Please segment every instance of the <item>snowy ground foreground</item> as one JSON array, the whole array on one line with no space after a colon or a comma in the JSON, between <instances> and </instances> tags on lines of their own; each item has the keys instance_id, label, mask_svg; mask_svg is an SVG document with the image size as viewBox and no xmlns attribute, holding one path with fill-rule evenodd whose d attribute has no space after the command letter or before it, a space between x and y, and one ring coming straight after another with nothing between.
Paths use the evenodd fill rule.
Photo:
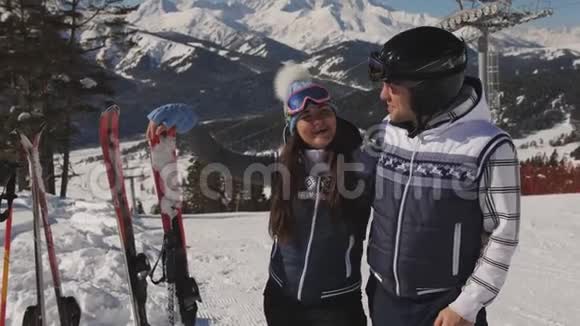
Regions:
<instances>
[{"instance_id":1,"label":"snowy ground foreground","mask_svg":"<svg viewBox=\"0 0 580 326\"><path fill-rule=\"evenodd\" d=\"M515 257L507 284L489 312L491 325L519 326L580 325L580 306L576 303L580 289L580 194L571 195L526 197L523 201L523 221L520 247ZM188 245L189 266L200 284L204 302L200 306L200 325L223 325L242 326L265 325L262 313L262 290L265 283L270 243L267 233L267 213L231 213L189 216L185 221ZM79 301L83 310L82 325L132 325L125 271L112 207L108 203L69 199L64 201L50 198L50 214L65 295L74 295ZM23 192L16 202L10 271L8 313L9 325L18 325L27 306L35 303L35 282L30 204L30 196ZM162 233L160 220L153 216L146 216L135 221L137 248L145 251L152 261L161 249ZM149 285L148 311L152 325L166 324L165 299L165 288ZM55 321L56 309L46 254L44 254L44 281L50 319ZM369 275L366 265L363 274Z\"/></svg>"},{"instance_id":2,"label":"snowy ground foreground","mask_svg":"<svg viewBox=\"0 0 580 326\"><path fill-rule=\"evenodd\" d=\"M83 310L82 326L133 325L124 266L117 229L102 161L91 162L88 158L101 155L100 147L75 151L71 155L73 169L78 176L72 178L69 187L69 199L63 200L49 197L49 210L63 284L63 295L74 295L79 301ZM572 195L524 197L521 242L506 285L496 302L490 308L489 318L491 325L518 326L557 326L580 325L580 307L577 303L580 290L580 194ZM200 306L199 325L223 325L242 326L265 325L262 313L262 291L267 275L267 265L271 242L267 235L267 213L231 213L222 214L187 216L185 223L187 235L189 267L199 282L204 302ZM15 202L16 208L14 219L9 288L8 325L20 325L26 307L35 303L35 283L30 194L24 191ZM145 251L152 262L156 259L162 244L161 220L155 216L145 216L134 223L138 251ZM136 187L137 197L143 201L146 211L156 202L149 162L144 150L124 157L128 160L125 165L134 169L125 174L143 174L144 178L137 181ZM149 284L148 310L151 326L166 325L166 289ZM50 319L55 320L56 310L46 253L44 257L44 282ZM188 156L179 161L180 174L185 175ZM134 146L139 142L123 142L122 149ZM0 227L0 241L4 241L4 222ZM363 264L363 274L368 276L368 268Z\"/></svg>"}]
</instances>

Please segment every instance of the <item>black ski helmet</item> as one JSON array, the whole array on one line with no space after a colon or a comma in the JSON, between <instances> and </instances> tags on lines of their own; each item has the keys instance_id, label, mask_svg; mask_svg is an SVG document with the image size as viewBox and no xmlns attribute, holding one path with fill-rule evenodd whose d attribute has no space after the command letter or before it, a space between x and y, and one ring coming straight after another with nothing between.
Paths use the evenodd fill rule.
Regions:
<instances>
[{"instance_id":1,"label":"black ski helmet","mask_svg":"<svg viewBox=\"0 0 580 326\"><path fill-rule=\"evenodd\" d=\"M420 124L448 106L458 94L463 84L464 78L464 73L467 63L467 48L464 41L458 38L452 33L440 28L427 26L423 26L404 31L396 35L384 44L380 52L373 52L369 59L369 74L371 79L375 81L382 80L388 82L410 82L411 100L412 109L418 117Z\"/></svg>"}]
</instances>

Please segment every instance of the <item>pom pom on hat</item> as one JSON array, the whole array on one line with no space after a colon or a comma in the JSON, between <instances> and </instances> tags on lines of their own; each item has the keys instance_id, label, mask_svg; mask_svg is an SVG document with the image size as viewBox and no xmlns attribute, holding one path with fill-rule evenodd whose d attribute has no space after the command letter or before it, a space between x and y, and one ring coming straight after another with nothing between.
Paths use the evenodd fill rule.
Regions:
<instances>
[{"instance_id":1,"label":"pom pom on hat","mask_svg":"<svg viewBox=\"0 0 580 326\"><path fill-rule=\"evenodd\" d=\"M300 114L289 116L288 113L287 102L291 94L300 89L303 89L315 84L312 76L305 66L291 61L287 63L278 70L274 79L274 89L276 97L283 103L283 111L286 119L290 134L294 133L296 124Z\"/></svg>"}]
</instances>

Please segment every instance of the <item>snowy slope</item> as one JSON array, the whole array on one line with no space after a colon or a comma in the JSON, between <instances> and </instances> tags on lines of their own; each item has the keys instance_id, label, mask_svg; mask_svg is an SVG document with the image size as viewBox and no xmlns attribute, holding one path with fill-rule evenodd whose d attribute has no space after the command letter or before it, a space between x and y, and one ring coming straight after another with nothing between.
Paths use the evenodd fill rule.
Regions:
<instances>
[{"instance_id":1,"label":"snowy slope","mask_svg":"<svg viewBox=\"0 0 580 326\"><path fill-rule=\"evenodd\" d=\"M548 61L552 60L568 55L572 55L580 58L580 50L574 50L558 48L546 47L544 48L525 48L523 49L519 48L510 50L506 50L506 52L502 52L503 56L517 56L522 59L540 59Z\"/></svg>"},{"instance_id":2,"label":"snowy slope","mask_svg":"<svg viewBox=\"0 0 580 326\"><path fill-rule=\"evenodd\" d=\"M522 161L535 156L546 154L548 157L555 149L560 157L558 158L566 157L573 160L575 160L569 156L571 152L580 147L580 142L574 142L561 146L554 146L550 145L550 141L554 141L563 134L567 135L574 131L575 129L569 118L550 129L541 130L527 137L518 139L514 139L514 143L518 148L518 158ZM578 160L576 164L580 164L580 160Z\"/></svg>"},{"instance_id":3,"label":"snowy slope","mask_svg":"<svg viewBox=\"0 0 580 326\"><path fill-rule=\"evenodd\" d=\"M95 176L100 174L101 161L91 162L90 158L100 155L100 148L75 151L72 156L75 172L80 175L72 179L70 198L62 200L49 196L49 210L65 295L74 295L79 301L83 310L82 325L92 326L113 325L132 325L125 273L113 208L109 202L108 189L101 189ZM567 195L524 197L522 203L521 243L514 259L506 286L489 310L489 324L503 326L572 326L580 324L580 307L575 304L580 287L577 277L580 264L580 194ZM200 306L199 325L249 326L266 325L262 311L262 292L267 276L267 267L271 241L267 234L268 213L259 213L229 213L186 216L185 222L189 267L199 282L204 302ZM16 202L10 271L8 313L9 325L18 325L27 306L35 301L30 194L24 191ZM162 244L162 227L159 217L146 215L135 219L134 225L138 250L146 252L151 260L156 259ZM151 325L161 325L166 322L165 303L166 288L149 284L148 310ZM142 150L133 156L126 155L128 166L136 167L146 175L145 188L152 186L146 159ZM49 316L54 320L56 309L46 255L44 255L44 277ZM138 196L150 204L155 195L145 191ZM123 143L125 149L140 144L135 141ZM183 175L187 164L182 160L179 166ZM368 267L363 263L363 275L368 276ZM4 235L2 223L0 227L0 239Z\"/></svg>"},{"instance_id":4,"label":"snowy slope","mask_svg":"<svg viewBox=\"0 0 580 326\"><path fill-rule=\"evenodd\" d=\"M533 28L525 25L512 31L512 34L521 39L539 44L544 47L553 48L565 48L580 51L580 27L541 28Z\"/></svg>"},{"instance_id":5,"label":"snowy slope","mask_svg":"<svg viewBox=\"0 0 580 326\"><path fill-rule=\"evenodd\" d=\"M263 57L273 54L277 56L296 56L297 51L287 45L280 43L275 39L268 38L251 31L249 27L244 25L236 20L249 11L243 5L227 6L212 6L205 2L185 2L181 4L179 9L171 2L167 0L147 0L142 3L138 10L130 14L128 19L144 31L155 32L169 31L197 38L215 43L237 52L245 54Z\"/></svg>"}]
</instances>

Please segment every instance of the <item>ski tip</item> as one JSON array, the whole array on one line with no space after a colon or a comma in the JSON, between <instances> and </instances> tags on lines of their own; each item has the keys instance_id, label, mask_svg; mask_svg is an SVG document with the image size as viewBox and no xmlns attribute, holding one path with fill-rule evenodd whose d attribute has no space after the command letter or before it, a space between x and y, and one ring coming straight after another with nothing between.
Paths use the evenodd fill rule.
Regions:
<instances>
[{"instance_id":1,"label":"ski tip","mask_svg":"<svg viewBox=\"0 0 580 326\"><path fill-rule=\"evenodd\" d=\"M33 145L31 141L26 134L17 129L15 129L14 132L17 136L20 142L24 149L30 149L34 146Z\"/></svg>"},{"instance_id":2,"label":"ski tip","mask_svg":"<svg viewBox=\"0 0 580 326\"><path fill-rule=\"evenodd\" d=\"M120 109L118 105L114 103L110 104L102 113L103 114L110 112L120 112Z\"/></svg>"},{"instance_id":3,"label":"ski tip","mask_svg":"<svg viewBox=\"0 0 580 326\"><path fill-rule=\"evenodd\" d=\"M41 134L45 132L45 131L48 127L48 123L45 121L43 121L40 125L39 130L37 134Z\"/></svg>"}]
</instances>

